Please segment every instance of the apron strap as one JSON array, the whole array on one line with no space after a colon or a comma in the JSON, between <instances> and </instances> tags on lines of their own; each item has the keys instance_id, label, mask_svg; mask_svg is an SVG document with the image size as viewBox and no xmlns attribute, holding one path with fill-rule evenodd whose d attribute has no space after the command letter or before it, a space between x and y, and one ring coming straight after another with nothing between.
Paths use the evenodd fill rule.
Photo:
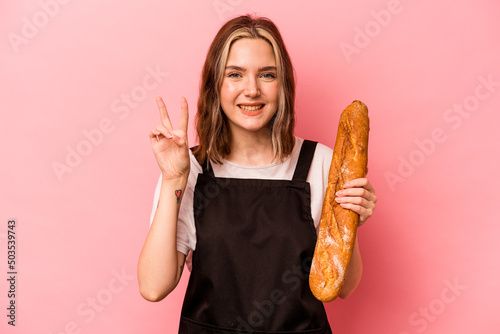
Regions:
<instances>
[{"instance_id":1,"label":"apron strap","mask_svg":"<svg viewBox=\"0 0 500 334\"><path fill-rule=\"evenodd\" d=\"M213 177L215 177L214 172L213 174L213 169L210 162L209 162L207 158L203 163L202 166L203 170L203 174L207 174Z\"/></svg>"},{"instance_id":2,"label":"apron strap","mask_svg":"<svg viewBox=\"0 0 500 334\"><path fill-rule=\"evenodd\" d=\"M312 141L308 140L304 140L301 148L298 160L294 174L292 180L295 181L306 181L312 160L314 155L317 142Z\"/></svg>"},{"instance_id":3,"label":"apron strap","mask_svg":"<svg viewBox=\"0 0 500 334\"><path fill-rule=\"evenodd\" d=\"M207 174L213 177L215 177L211 164L207 161L209 160L207 159L203 162L198 161L198 162L201 166L203 171L203 174ZM194 151L198 146L195 146L190 148L192 150L190 151Z\"/></svg>"},{"instance_id":4,"label":"apron strap","mask_svg":"<svg viewBox=\"0 0 500 334\"><path fill-rule=\"evenodd\" d=\"M306 181L307 177L314 154L317 142L308 140L304 140L300 151L298 161L296 167L292 180L297 181ZM215 177L211 163L207 160L200 164L203 170L203 174L207 174ZM197 147L192 147L191 149L192 151Z\"/></svg>"}]
</instances>

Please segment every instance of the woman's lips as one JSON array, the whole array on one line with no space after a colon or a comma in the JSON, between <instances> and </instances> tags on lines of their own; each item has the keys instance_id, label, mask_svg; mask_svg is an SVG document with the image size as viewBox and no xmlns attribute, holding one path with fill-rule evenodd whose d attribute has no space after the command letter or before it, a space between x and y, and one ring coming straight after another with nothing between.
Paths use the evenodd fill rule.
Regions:
<instances>
[{"instance_id":1,"label":"woman's lips","mask_svg":"<svg viewBox=\"0 0 500 334\"><path fill-rule=\"evenodd\" d=\"M246 111L256 111L260 109L264 106L264 104L252 105L245 105L241 104L237 106L241 107L239 108Z\"/></svg>"},{"instance_id":2,"label":"woman's lips","mask_svg":"<svg viewBox=\"0 0 500 334\"><path fill-rule=\"evenodd\" d=\"M264 104L239 104L238 106L241 111L244 115L251 116L255 116L260 114L263 110Z\"/></svg>"}]
</instances>

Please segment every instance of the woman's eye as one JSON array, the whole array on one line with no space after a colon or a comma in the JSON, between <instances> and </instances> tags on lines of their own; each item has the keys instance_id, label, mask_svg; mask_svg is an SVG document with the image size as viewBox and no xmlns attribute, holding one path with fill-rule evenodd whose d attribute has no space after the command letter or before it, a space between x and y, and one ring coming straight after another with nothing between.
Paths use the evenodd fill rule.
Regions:
<instances>
[{"instance_id":1,"label":"woman's eye","mask_svg":"<svg viewBox=\"0 0 500 334\"><path fill-rule=\"evenodd\" d=\"M233 78L237 78L240 77L240 74L238 73L230 73L226 76Z\"/></svg>"},{"instance_id":2,"label":"woman's eye","mask_svg":"<svg viewBox=\"0 0 500 334\"><path fill-rule=\"evenodd\" d=\"M262 74L262 77L268 79L272 79L276 78L276 75L273 73L266 73Z\"/></svg>"}]
</instances>

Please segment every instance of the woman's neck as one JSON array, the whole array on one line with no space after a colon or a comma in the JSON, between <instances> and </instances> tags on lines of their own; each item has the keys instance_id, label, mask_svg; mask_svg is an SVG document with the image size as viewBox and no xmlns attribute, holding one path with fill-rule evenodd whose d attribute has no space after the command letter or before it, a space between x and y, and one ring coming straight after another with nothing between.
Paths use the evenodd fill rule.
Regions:
<instances>
[{"instance_id":1,"label":"woman's neck","mask_svg":"<svg viewBox=\"0 0 500 334\"><path fill-rule=\"evenodd\" d=\"M231 142L231 152L225 159L234 163L242 165L253 166L266 165L275 162L271 136L271 130L266 129L262 131L254 132L244 132L232 131Z\"/></svg>"}]
</instances>

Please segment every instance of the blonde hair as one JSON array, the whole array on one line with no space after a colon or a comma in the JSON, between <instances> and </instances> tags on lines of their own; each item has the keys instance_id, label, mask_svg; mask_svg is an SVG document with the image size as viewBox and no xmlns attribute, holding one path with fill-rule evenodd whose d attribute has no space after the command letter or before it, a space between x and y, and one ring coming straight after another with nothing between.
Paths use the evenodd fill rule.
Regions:
<instances>
[{"instance_id":1,"label":"blonde hair","mask_svg":"<svg viewBox=\"0 0 500 334\"><path fill-rule=\"evenodd\" d=\"M228 22L220 29L211 45L204 65L200 87L196 125L199 144L194 153L199 161L211 160L218 163L230 153L230 132L225 114L221 112L220 91L231 46L236 41L243 38L259 38L268 42L272 47L276 63L279 86L278 103L278 109L272 121L272 132L271 132L273 151L278 160L283 160L292 152L294 143L293 132L295 117L294 113L295 83L293 69L289 56L277 27L268 18L253 18L245 14Z\"/></svg>"}]
</instances>

